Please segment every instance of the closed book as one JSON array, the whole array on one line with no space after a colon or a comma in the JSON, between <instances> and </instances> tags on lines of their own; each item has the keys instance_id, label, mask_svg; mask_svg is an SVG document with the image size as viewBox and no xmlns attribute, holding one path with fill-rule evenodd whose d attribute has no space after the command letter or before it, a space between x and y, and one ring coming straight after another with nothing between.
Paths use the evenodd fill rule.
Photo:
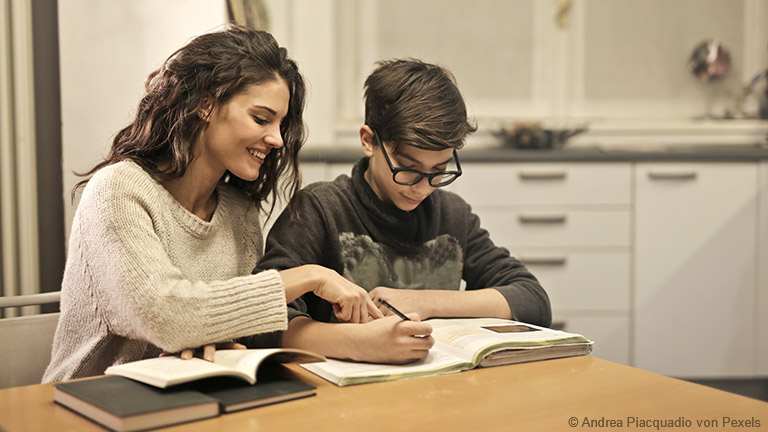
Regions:
<instances>
[{"instance_id":1,"label":"closed book","mask_svg":"<svg viewBox=\"0 0 768 432\"><path fill-rule=\"evenodd\" d=\"M219 401L223 413L232 412L315 395L315 387L298 380L281 376L274 373L259 371L257 383L252 385L239 379L230 377L221 377L206 379L185 385L185 387L196 390Z\"/></svg>"},{"instance_id":2,"label":"closed book","mask_svg":"<svg viewBox=\"0 0 768 432\"><path fill-rule=\"evenodd\" d=\"M217 416L219 412L219 401L198 391L181 387L166 389L161 389L118 376L107 376L96 378L55 384L54 401L110 429L117 431L138 431Z\"/></svg>"}]
</instances>

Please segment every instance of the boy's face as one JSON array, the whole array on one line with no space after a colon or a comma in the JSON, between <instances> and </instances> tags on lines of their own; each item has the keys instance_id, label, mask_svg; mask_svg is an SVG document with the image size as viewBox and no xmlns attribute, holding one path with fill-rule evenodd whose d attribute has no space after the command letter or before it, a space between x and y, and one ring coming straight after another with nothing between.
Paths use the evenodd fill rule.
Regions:
<instances>
[{"instance_id":1,"label":"boy's face","mask_svg":"<svg viewBox=\"0 0 768 432\"><path fill-rule=\"evenodd\" d=\"M400 145L397 154L392 154L392 143L384 142L382 146L376 145L372 131L367 135L361 128L361 134L364 152L369 159L369 166L365 174L365 178L379 199L384 202L392 204L404 211L412 211L436 189L429 184L428 178L424 177L418 183L411 185L402 185L395 182L393 178L393 174L383 152L386 151L393 168L407 168L416 170L426 173L433 173L447 170L454 160L452 147L440 150L427 150L408 145ZM364 125L364 129L371 130Z\"/></svg>"}]
</instances>

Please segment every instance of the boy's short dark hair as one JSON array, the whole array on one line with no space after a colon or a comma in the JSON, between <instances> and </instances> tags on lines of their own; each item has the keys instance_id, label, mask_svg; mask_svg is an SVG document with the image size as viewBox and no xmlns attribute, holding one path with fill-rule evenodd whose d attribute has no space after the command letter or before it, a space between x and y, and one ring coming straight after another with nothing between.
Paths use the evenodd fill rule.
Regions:
<instances>
[{"instance_id":1,"label":"boy's short dark hair","mask_svg":"<svg viewBox=\"0 0 768 432\"><path fill-rule=\"evenodd\" d=\"M463 97L458 89L454 76L446 68L414 59L397 59L378 62L377 67L365 81L365 123L377 132L381 141L393 142L395 153L400 145L405 144L428 150L459 149L463 147L466 136L476 131L476 126L469 122Z\"/></svg>"}]
</instances>

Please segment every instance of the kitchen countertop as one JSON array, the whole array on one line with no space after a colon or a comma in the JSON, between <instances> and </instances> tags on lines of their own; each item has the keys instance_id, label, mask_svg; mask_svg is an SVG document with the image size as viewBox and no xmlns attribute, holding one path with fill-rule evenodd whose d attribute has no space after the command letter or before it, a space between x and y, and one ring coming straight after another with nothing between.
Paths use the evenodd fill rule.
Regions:
<instances>
[{"instance_id":1,"label":"kitchen countertop","mask_svg":"<svg viewBox=\"0 0 768 432\"><path fill-rule=\"evenodd\" d=\"M575 146L552 150L520 150L504 147L465 148L459 151L459 157L462 162L624 162L667 162L752 162L768 160L768 146L759 144L736 144L725 145L707 144L709 145L625 146ZM302 163L320 162L329 163L351 163L362 157L362 150L358 148L316 148L302 149L301 158Z\"/></svg>"}]
</instances>

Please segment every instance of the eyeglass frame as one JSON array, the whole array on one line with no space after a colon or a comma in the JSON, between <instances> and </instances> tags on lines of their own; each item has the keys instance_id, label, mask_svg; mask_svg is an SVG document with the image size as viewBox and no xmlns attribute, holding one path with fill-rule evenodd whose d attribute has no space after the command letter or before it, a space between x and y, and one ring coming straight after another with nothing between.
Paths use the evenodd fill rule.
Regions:
<instances>
[{"instance_id":1,"label":"eyeglass frame","mask_svg":"<svg viewBox=\"0 0 768 432\"><path fill-rule=\"evenodd\" d=\"M444 187L449 185L459 178L463 173L458 157L456 149L453 149L453 158L456 164L457 171L443 171L432 173L427 173L417 170L408 168L394 167L380 138L378 133L372 129L373 135L377 144L382 150L393 177L393 181L397 184L405 186L411 186L419 183L426 177L430 186L436 188ZM418 177L415 181L409 182L403 182L396 180L397 174L401 172L410 172L418 175ZM434 185L431 180L436 177L447 174L456 175L447 183L439 185Z\"/></svg>"}]
</instances>

